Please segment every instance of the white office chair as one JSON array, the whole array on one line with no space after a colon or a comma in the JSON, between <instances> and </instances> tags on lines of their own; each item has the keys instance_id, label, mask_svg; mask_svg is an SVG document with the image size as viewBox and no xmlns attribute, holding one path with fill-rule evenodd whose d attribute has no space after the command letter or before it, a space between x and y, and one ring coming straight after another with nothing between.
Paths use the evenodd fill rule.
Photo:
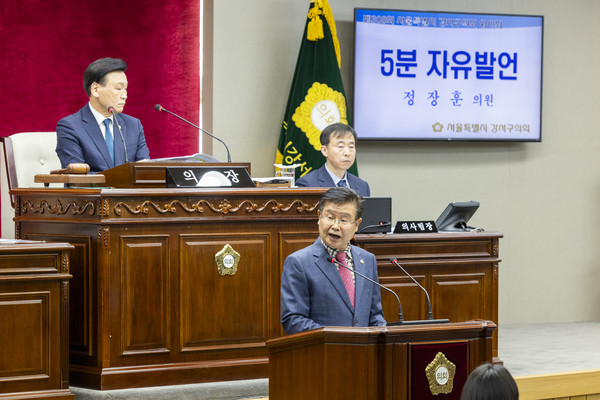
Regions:
<instances>
[{"instance_id":1,"label":"white office chair","mask_svg":"<svg viewBox=\"0 0 600 400\"><path fill-rule=\"evenodd\" d=\"M0 155L1 160L1 204L2 238L14 238L14 199L9 194L9 190L19 187L43 187L43 183L34 183L34 175L48 173L52 170L61 168L60 161L55 151L57 142L56 132L24 132L0 139L3 145L3 150ZM56 187L62 187L59 183Z\"/></svg>"}]
</instances>

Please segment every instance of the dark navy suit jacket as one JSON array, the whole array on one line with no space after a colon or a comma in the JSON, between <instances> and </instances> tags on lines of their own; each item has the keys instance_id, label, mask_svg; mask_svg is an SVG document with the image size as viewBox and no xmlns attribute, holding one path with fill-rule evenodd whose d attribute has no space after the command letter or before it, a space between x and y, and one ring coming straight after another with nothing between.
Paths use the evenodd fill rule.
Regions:
<instances>
[{"instance_id":1,"label":"dark navy suit jacket","mask_svg":"<svg viewBox=\"0 0 600 400\"><path fill-rule=\"evenodd\" d=\"M322 167L300 178L296 182L296 186L301 187L332 187L336 186L326 169L325 164ZM370 188L367 182L348 172L347 171L348 182L350 187L363 197L367 197L370 196Z\"/></svg>"},{"instance_id":2,"label":"dark navy suit jacket","mask_svg":"<svg viewBox=\"0 0 600 400\"><path fill-rule=\"evenodd\" d=\"M314 244L296 252L287 257L284 263L281 288L281 323L285 331L289 334L319 328L325 326L386 326L382 310L379 287L355 274L355 309L352 308L349 297L339 272L334 264L328 261L329 255L319 238ZM376 259L374 255L358 247L352 246L351 249L355 270L378 282Z\"/></svg>"},{"instance_id":3,"label":"dark navy suit jacket","mask_svg":"<svg viewBox=\"0 0 600 400\"><path fill-rule=\"evenodd\" d=\"M62 168L66 168L69 163L87 163L90 167L90 172L97 173L125 163L125 153L123 144L117 128L113 127L115 163L112 162L105 139L95 118L90 109L90 105L88 104L77 112L60 120L57 125L57 146L56 151L61 162ZM143 128L140 121L135 118L121 113L116 115L126 144L128 160L130 162L149 159L149 151L146 144Z\"/></svg>"}]
</instances>

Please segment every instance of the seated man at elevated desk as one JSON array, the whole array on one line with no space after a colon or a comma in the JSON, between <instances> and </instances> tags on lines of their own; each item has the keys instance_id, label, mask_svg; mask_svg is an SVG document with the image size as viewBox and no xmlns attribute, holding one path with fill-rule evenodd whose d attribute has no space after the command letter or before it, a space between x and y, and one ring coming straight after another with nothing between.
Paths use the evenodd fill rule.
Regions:
<instances>
[{"instance_id":1,"label":"seated man at elevated desk","mask_svg":"<svg viewBox=\"0 0 600 400\"><path fill-rule=\"evenodd\" d=\"M355 163L357 135L353 128L345 124L339 123L334 123L324 128L320 135L321 151L326 159L326 163L320 168L307 174L296 181L296 185L300 187L324 187L347 186L353 189L363 197L370 196L370 188L367 182L346 171Z\"/></svg>"},{"instance_id":2,"label":"seated man at elevated desk","mask_svg":"<svg viewBox=\"0 0 600 400\"><path fill-rule=\"evenodd\" d=\"M281 324L288 334L319 328L325 326L386 326L383 314L379 287L353 272L361 273L374 281L378 282L376 259L374 255L358 247L351 245L350 241L360 225L363 205L363 200L354 190L344 187L334 187L326 192L319 201L318 217L319 237L315 243L288 256L284 263L281 288ZM349 269L343 268L345 264Z\"/></svg>"},{"instance_id":3,"label":"seated man at elevated desk","mask_svg":"<svg viewBox=\"0 0 600 400\"><path fill-rule=\"evenodd\" d=\"M62 168L66 168L70 163L85 163L89 165L91 173L97 173L125 163L149 159L149 151L146 144L144 132L140 120L122 113L127 97L128 82L125 73L127 67L123 59L103 58L93 62L85 69L83 82L85 90L89 98L89 103L75 113L60 120L57 125L57 146L56 151L61 162Z\"/></svg>"}]
</instances>

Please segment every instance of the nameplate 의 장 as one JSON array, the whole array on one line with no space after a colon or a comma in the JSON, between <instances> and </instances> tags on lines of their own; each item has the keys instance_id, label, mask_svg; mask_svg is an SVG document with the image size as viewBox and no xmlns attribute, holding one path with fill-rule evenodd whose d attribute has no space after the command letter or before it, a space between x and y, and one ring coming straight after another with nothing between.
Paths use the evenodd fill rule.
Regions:
<instances>
[{"instance_id":1,"label":"nameplate \uc758 \uc7a5","mask_svg":"<svg viewBox=\"0 0 600 400\"><path fill-rule=\"evenodd\" d=\"M222 166L224 167L210 166L197 166L193 167L166 167L166 188L183 188L188 187L203 188L226 187L253 187L255 186L248 173L246 168L242 167Z\"/></svg>"}]
</instances>

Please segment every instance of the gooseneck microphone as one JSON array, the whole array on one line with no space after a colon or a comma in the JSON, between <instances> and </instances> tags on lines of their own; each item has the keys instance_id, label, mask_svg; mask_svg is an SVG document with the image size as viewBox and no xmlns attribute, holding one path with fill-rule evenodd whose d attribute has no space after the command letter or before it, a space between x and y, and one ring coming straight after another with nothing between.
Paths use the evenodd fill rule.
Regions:
<instances>
[{"instance_id":1,"label":"gooseneck microphone","mask_svg":"<svg viewBox=\"0 0 600 400\"><path fill-rule=\"evenodd\" d=\"M411 274L410 274L400 265L395 257L391 257L390 262L400 268L404 273L406 275L425 293L427 301L428 307L428 319L426 320L404 321L406 325L417 324L424 324L445 323L449 323L449 319L433 319L432 309L431 304L430 298L428 293L414 278Z\"/></svg>"},{"instance_id":2,"label":"gooseneck microphone","mask_svg":"<svg viewBox=\"0 0 600 400\"><path fill-rule=\"evenodd\" d=\"M192 126L216 140L220 142L225 146L227 153L227 162L231 162L231 159L229 150L225 142L215 136L209 132L203 129L189 121L178 115L164 108L159 104L155 104L155 109L158 111L166 112L178 118Z\"/></svg>"},{"instance_id":3,"label":"gooseneck microphone","mask_svg":"<svg viewBox=\"0 0 600 400\"><path fill-rule=\"evenodd\" d=\"M402 310L400 300L398 296L395 292L388 288L382 285L368 277L341 263L334 257L328 257L328 261L339 266L347 269L357 275L382 288L386 290L394 295L398 303L398 322L387 323L387 326L403 325L404 323Z\"/></svg>"},{"instance_id":4,"label":"gooseneck microphone","mask_svg":"<svg viewBox=\"0 0 600 400\"><path fill-rule=\"evenodd\" d=\"M119 133L122 140L123 145L125 154L125 162L128 163L128 158L126 145L123 134L122 133L121 128L117 120L115 110L113 106L109 106L108 108L108 112L110 112L113 116L113 120L114 124L117 128Z\"/></svg>"},{"instance_id":5,"label":"gooseneck microphone","mask_svg":"<svg viewBox=\"0 0 600 400\"><path fill-rule=\"evenodd\" d=\"M369 230L374 229L374 228L379 230L378 231L382 228L387 227L391 227L391 222L387 221L382 221L378 224L375 224L369 225L362 227L358 233L370 233Z\"/></svg>"}]
</instances>

